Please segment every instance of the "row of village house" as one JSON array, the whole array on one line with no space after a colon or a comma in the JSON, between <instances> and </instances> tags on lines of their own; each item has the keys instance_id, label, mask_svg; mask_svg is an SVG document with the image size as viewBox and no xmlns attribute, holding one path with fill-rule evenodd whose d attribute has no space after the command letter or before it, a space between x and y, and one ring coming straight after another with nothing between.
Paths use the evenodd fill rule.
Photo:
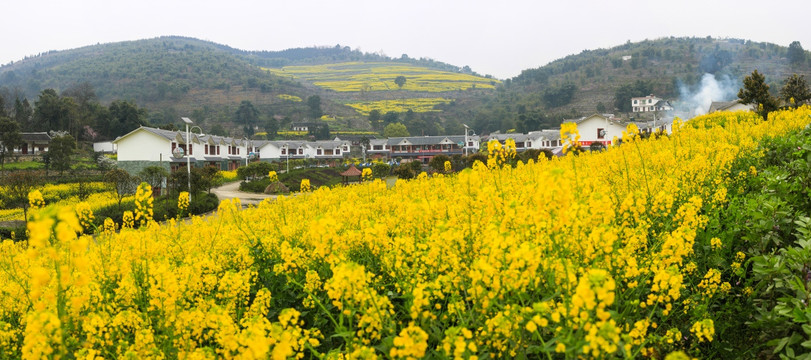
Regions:
<instances>
[{"instance_id":1,"label":"row of village house","mask_svg":"<svg viewBox=\"0 0 811 360\"><path fill-rule=\"evenodd\" d=\"M334 140L314 141L280 140L276 141L242 139L191 133L187 148L185 132L164 130L148 127L141 127L113 141L117 148L119 166L135 174L145 167L157 165L172 169L183 166L189 161L196 166L214 166L224 170L232 170L251 161L281 161L303 159L312 159L331 166L339 165L355 149L355 157L362 152L356 148L362 145L356 140L342 139L337 136ZM548 149L558 152L562 144L559 130L543 130L522 134L493 134L483 137L477 135L419 136L382 139L370 139L365 152L368 158L386 160L397 159L427 163L438 154L450 155L475 153L487 141L495 139L503 143L510 138L514 140L518 151L530 149ZM581 136L580 145L586 147L596 142L608 146L613 145L613 138L621 138L629 123L608 114L590 116L568 121L576 122ZM670 132L670 123L661 121L657 123L634 123L644 131L660 130ZM174 149L179 147L189 156L176 157Z\"/></svg>"}]
</instances>

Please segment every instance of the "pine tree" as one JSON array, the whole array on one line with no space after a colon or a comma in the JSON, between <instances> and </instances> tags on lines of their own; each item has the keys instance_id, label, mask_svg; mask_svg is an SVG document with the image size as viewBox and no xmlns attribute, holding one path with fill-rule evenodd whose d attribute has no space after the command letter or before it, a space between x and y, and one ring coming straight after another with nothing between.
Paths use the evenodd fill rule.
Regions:
<instances>
[{"instance_id":1,"label":"pine tree","mask_svg":"<svg viewBox=\"0 0 811 360\"><path fill-rule=\"evenodd\" d=\"M803 75L794 74L786 79L783 87L780 91L780 97L788 104L794 107L798 107L811 98L811 93Z\"/></svg>"},{"instance_id":2,"label":"pine tree","mask_svg":"<svg viewBox=\"0 0 811 360\"><path fill-rule=\"evenodd\" d=\"M767 119L768 113L777 109L777 101L769 92L769 87L765 81L765 76L756 70L754 70L752 74L744 78L744 87L739 90L738 96L743 104L753 104L757 106L757 112L765 119Z\"/></svg>"}]
</instances>

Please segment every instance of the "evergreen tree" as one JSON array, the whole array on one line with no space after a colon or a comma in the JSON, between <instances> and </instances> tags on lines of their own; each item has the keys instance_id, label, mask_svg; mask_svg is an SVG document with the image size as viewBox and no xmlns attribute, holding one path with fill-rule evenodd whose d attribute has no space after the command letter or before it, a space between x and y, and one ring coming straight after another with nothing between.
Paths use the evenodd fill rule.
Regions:
<instances>
[{"instance_id":1,"label":"evergreen tree","mask_svg":"<svg viewBox=\"0 0 811 360\"><path fill-rule=\"evenodd\" d=\"M769 92L769 87L765 81L765 76L756 70L754 70L752 74L744 78L744 87L739 90L738 96L743 104L753 104L757 106L757 112L766 120L769 112L776 110L777 106L777 101Z\"/></svg>"},{"instance_id":2,"label":"evergreen tree","mask_svg":"<svg viewBox=\"0 0 811 360\"><path fill-rule=\"evenodd\" d=\"M258 120L259 116L259 112L250 101L244 100L240 103L240 106L236 113L236 122L244 125L244 133L248 136L252 136L254 132L254 128Z\"/></svg>"},{"instance_id":3,"label":"evergreen tree","mask_svg":"<svg viewBox=\"0 0 811 360\"><path fill-rule=\"evenodd\" d=\"M320 119L323 113L321 106L321 100L320 96L316 95L312 95L307 98L308 114L311 119L316 120Z\"/></svg>"},{"instance_id":4,"label":"evergreen tree","mask_svg":"<svg viewBox=\"0 0 811 360\"><path fill-rule=\"evenodd\" d=\"M799 65L804 63L806 59L805 51L799 41L793 41L789 46L787 55L789 60L792 65Z\"/></svg>"},{"instance_id":5,"label":"evergreen tree","mask_svg":"<svg viewBox=\"0 0 811 360\"><path fill-rule=\"evenodd\" d=\"M0 116L0 169L4 169L4 164L7 158L13 154L13 149L21 145L22 141L19 130L19 125L14 121L4 116Z\"/></svg>"},{"instance_id":6,"label":"evergreen tree","mask_svg":"<svg viewBox=\"0 0 811 360\"><path fill-rule=\"evenodd\" d=\"M66 170L70 169L71 161L71 156L73 155L75 146L76 145L75 140L71 135L66 134L64 135L54 137L49 145L49 149L48 154L53 168L60 171L60 175Z\"/></svg>"},{"instance_id":7,"label":"evergreen tree","mask_svg":"<svg viewBox=\"0 0 811 360\"><path fill-rule=\"evenodd\" d=\"M780 91L780 96L785 102L787 104L794 107L798 107L811 98L811 93L803 75L794 74L786 79L783 87Z\"/></svg>"},{"instance_id":8,"label":"evergreen tree","mask_svg":"<svg viewBox=\"0 0 811 360\"><path fill-rule=\"evenodd\" d=\"M381 123L380 122L382 118L381 112L377 109L374 109L370 111L368 118L370 123L375 131L380 131L381 127Z\"/></svg>"}]
</instances>

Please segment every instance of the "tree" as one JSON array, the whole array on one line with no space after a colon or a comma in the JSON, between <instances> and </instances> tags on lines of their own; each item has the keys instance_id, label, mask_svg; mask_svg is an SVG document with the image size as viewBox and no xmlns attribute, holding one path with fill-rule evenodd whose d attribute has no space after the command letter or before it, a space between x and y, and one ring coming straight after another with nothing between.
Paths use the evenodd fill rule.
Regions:
<instances>
[{"instance_id":1,"label":"tree","mask_svg":"<svg viewBox=\"0 0 811 360\"><path fill-rule=\"evenodd\" d=\"M72 98L66 97L60 98L54 89L46 89L41 92L39 97L35 104L34 118L35 120L35 128L42 131L51 130L61 130L70 131L75 125L76 105Z\"/></svg>"},{"instance_id":2,"label":"tree","mask_svg":"<svg viewBox=\"0 0 811 360\"><path fill-rule=\"evenodd\" d=\"M279 125L278 120L277 120L273 117L272 117L264 123L264 129L267 134L267 139L271 139L275 138L277 134L279 129Z\"/></svg>"},{"instance_id":3,"label":"tree","mask_svg":"<svg viewBox=\"0 0 811 360\"><path fill-rule=\"evenodd\" d=\"M162 187L164 180L169 176L169 172L163 167L159 166L148 166L141 170L139 174L140 179L148 184L153 188Z\"/></svg>"},{"instance_id":4,"label":"tree","mask_svg":"<svg viewBox=\"0 0 811 360\"><path fill-rule=\"evenodd\" d=\"M406 137L410 135L405 125L398 123L393 123L386 126L382 135L389 138L394 137Z\"/></svg>"},{"instance_id":5,"label":"tree","mask_svg":"<svg viewBox=\"0 0 811 360\"><path fill-rule=\"evenodd\" d=\"M21 129L25 129L30 128L33 115L34 112L28 100L24 98L22 101L18 98L15 99L14 110L14 114L13 119L20 125Z\"/></svg>"},{"instance_id":6,"label":"tree","mask_svg":"<svg viewBox=\"0 0 811 360\"><path fill-rule=\"evenodd\" d=\"M7 206L21 207L24 212L24 218L27 219L27 210L29 205L28 198L30 191L39 185L40 181L43 177L40 173L29 171L15 171L5 175L2 179L2 183L5 188L5 196L7 200Z\"/></svg>"},{"instance_id":7,"label":"tree","mask_svg":"<svg viewBox=\"0 0 811 360\"><path fill-rule=\"evenodd\" d=\"M744 87L739 90L738 96L743 104L753 104L757 106L757 112L765 119L767 119L768 113L776 109L778 104L769 92L769 87L765 81L765 76L756 70L754 70L752 74L744 78Z\"/></svg>"},{"instance_id":8,"label":"tree","mask_svg":"<svg viewBox=\"0 0 811 360\"><path fill-rule=\"evenodd\" d=\"M323 123L321 124L313 125L308 128L308 135L318 140L329 140L331 137L330 129L328 124Z\"/></svg>"},{"instance_id":9,"label":"tree","mask_svg":"<svg viewBox=\"0 0 811 360\"><path fill-rule=\"evenodd\" d=\"M381 127L380 121L382 118L381 112L377 109L374 109L370 111L368 118L374 130L379 131Z\"/></svg>"},{"instance_id":10,"label":"tree","mask_svg":"<svg viewBox=\"0 0 811 360\"><path fill-rule=\"evenodd\" d=\"M575 85L570 83L559 86L561 87L548 88L544 91L542 95L542 99L547 108L551 108L558 107L566 105L570 103L573 97L576 90Z\"/></svg>"},{"instance_id":11,"label":"tree","mask_svg":"<svg viewBox=\"0 0 811 360\"><path fill-rule=\"evenodd\" d=\"M223 136L228 136L228 132L225 129L221 124L217 123L212 126L210 130L210 134L212 135Z\"/></svg>"},{"instance_id":12,"label":"tree","mask_svg":"<svg viewBox=\"0 0 811 360\"><path fill-rule=\"evenodd\" d=\"M75 126L72 127L71 134L78 140L82 134L81 130L86 126L94 124L97 115L102 107L97 102L97 97L93 88L88 82L83 82L74 84L62 92L62 97L72 99L76 106Z\"/></svg>"},{"instance_id":13,"label":"tree","mask_svg":"<svg viewBox=\"0 0 811 360\"><path fill-rule=\"evenodd\" d=\"M394 123L398 122L399 118L398 112L390 111L383 115L382 119L384 124L388 125Z\"/></svg>"},{"instance_id":14,"label":"tree","mask_svg":"<svg viewBox=\"0 0 811 360\"><path fill-rule=\"evenodd\" d=\"M118 209L121 210L121 204L124 197L134 194L137 188L139 182L137 177L131 176L127 171L117 168L109 171L104 175L103 179L114 191L118 205Z\"/></svg>"},{"instance_id":15,"label":"tree","mask_svg":"<svg viewBox=\"0 0 811 360\"><path fill-rule=\"evenodd\" d=\"M792 65L799 65L805 62L806 58L805 52L802 46L799 41L793 41L789 46L787 55L789 60Z\"/></svg>"},{"instance_id":16,"label":"tree","mask_svg":"<svg viewBox=\"0 0 811 360\"><path fill-rule=\"evenodd\" d=\"M13 154L13 149L21 145L22 141L19 130L19 124L16 122L6 117L0 116L0 170L4 170L4 164L7 157Z\"/></svg>"},{"instance_id":17,"label":"tree","mask_svg":"<svg viewBox=\"0 0 811 360\"><path fill-rule=\"evenodd\" d=\"M107 131L107 135L112 138L126 134L136 129L142 125L146 125L146 109L138 108L135 103L119 100L114 100L109 107L109 116L107 120L108 123L101 132Z\"/></svg>"},{"instance_id":18,"label":"tree","mask_svg":"<svg viewBox=\"0 0 811 360\"><path fill-rule=\"evenodd\" d=\"M780 96L785 102L787 104L794 107L798 107L803 103L811 99L811 93L803 75L794 74L786 79L783 87L780 91Z\"/></svg>"},{"instance_id":19,"label":"tree","mask_svg":"<svg viewBox=\"0 0 811 360\"><path fill-rule=\"evenodd\" d=\"M312 95L307 98L308 114L310 118L314 120L316 119L320 119L323 114L321 106L321 100L320 96L316 95Z\"/></svg>"},{"instance_id":20,"label":"tree","mask_svg":"<svg viewBox=\"0 0 811 360\"><path fill-rule=\"evenodd\" d=\"M55 170L59 170L61 176L65 169L66 170L70 169L71 161L71 156L73 155L76 144L75 140L70 134L64 134L64 135L53 137L49 145L49 150L48 152L51 165Z\"/></svg>"},{"instance_id":21,"label":"tree","mask_svg":"<svg viewBox=\"0 0 811 360\"><path fill-rule=\"evenodd\" d=\"M236 122L240 124L244 124L244 133L248 136L252 136L254 132L254 128L257 122L258 122L259 112L250 101L243 100L240 105L236 113Z\"/></svg>"},{"instance_id":22,"label":"tree","mask_svg":"<svg viewBox=\"0 0 811 360\"><path fill-rule=\"evenodd\" d=\"M394 79L394 83L401 89L405 84L407 80L405 76L401 75L399 76L398 76Z\"/></svg>"}]
</instances>

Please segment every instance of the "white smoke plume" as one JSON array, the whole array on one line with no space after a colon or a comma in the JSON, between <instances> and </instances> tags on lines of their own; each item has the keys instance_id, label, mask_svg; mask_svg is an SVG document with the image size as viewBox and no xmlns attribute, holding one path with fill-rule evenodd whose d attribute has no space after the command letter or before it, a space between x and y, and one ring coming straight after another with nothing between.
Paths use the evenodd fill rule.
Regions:
<instances>
[{"instance_id":1,"label":"white smoke plume","mask_svg":"<svg viewBox=\"0 0 811 360\"><path fill-rule=\"evenodd\" d=\"M691 117L704 114L708 112L710 106L713 101L731 101L737 98L738 86L728 75L723 75L718 78L713 74L705 73L702 78L697 88L691 89L684 85L679 86L681 107L689 112Z\"/></svg>"}]
</instances>

